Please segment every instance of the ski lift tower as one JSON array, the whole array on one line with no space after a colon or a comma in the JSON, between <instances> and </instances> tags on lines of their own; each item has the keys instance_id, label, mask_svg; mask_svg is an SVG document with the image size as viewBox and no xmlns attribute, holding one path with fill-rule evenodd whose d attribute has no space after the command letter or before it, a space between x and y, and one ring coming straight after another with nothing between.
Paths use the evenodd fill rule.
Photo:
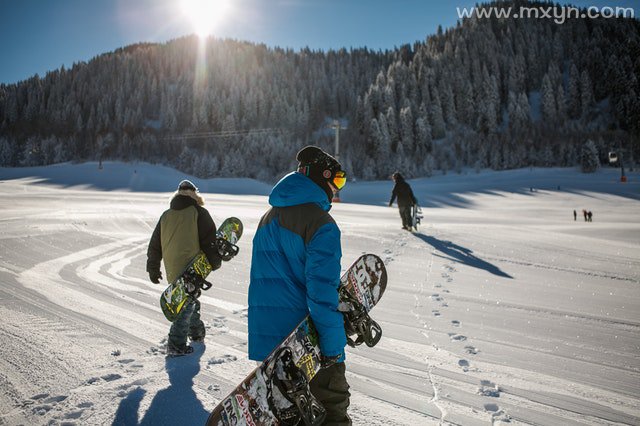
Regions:
<instances>
[{"instance_id":1,"label":"ski lift tower","mask_svg":"<svg viewBox=\"0 0 640 426\"><path fill-rule=\"evenodd\" d=\"M621 169L621 173L620 182L624 183L627 182L627 178L624 171L623 159L622 158L623 154L622 153L622 149L620 148L617 152L613 151L609 152L609 162L610 164L614 164L618 163Z\"/></svg>"},{"instance_id":2,"label":"ski lift tower","mask_svg":"<svg viewBox=\"0 0 640 426\"><path fill-rule=\"evenodd\" d=\"M348 127L342 127L340 121L338 120L334 120L330 127L334 129L335 131L335 154L334 156L337 161L339 161L339 134L341 129L345 129ZM334 195L332 202L340 202L339 191L337 191Z\"/></svg>"}]
</instances>

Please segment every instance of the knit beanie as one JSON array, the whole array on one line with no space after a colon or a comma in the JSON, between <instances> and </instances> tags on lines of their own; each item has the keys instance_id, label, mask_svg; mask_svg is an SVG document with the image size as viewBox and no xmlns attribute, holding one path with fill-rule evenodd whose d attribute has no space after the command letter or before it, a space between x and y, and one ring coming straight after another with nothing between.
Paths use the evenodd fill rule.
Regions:
<instances>
[{"instance_id":1,"label":"knit beanie","mask_svg":"<svg viewBox=\"0 0 640 426\"><path fill-rule=\"evenodd\" d=\"M180 182L178 186L178 190L175 192L174 197L178 195L186 196L191 198L195 200L199 206L203 206L205 202L203 197L201 196L197 187L190 181L185 179Z\"/></svg>"},{"instance_id":2,"label":"knit beanie","mask_svg":"<svg viewBox=\"0 0 640 426\"><path fill-rule=\"evenodd\" d=\"M316 146L306 146L297 153L296 159L299 163L298 168L298 172L303 173L324 190L330 202L333 197L333 191L329 184L337 172L341 170L341 165L336 159Z\"/></svg>"},{"instance_id":3,"label":"knit beanie","mask_svg":"<svg viewBox=\"0 0 640 426\"><path fill-rule=\"evenodd\" d=\"M178 190L190 190L196 192L198 191L198 188L190 181L185 179L180 182L178 186Z\"/></svg>"}]
</instances>

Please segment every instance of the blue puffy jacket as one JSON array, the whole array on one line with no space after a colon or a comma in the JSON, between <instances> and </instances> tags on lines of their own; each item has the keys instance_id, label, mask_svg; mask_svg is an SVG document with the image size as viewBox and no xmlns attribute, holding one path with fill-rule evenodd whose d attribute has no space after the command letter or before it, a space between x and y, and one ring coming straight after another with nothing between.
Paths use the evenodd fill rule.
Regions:
<instances>
[{"instance_id":1,"label":"blue puffy jacket","mask_svg":"<svg viewBox=\"0 0 640 426\"><path fill-rule=\"evenodd\" d=\"M275 185L269 198L271 209L262 217L253 240L253 248L250 278L248 323L249 335L249 359L261 361L273 351L305 316L310 314L319 333L321 353L326 356L340 355L343 361L346 339L342 314L337 311L341 253L340 232L335 222L328 212L331 206L326 193L309 178L300 173L294 172L286 176Z\"/></svg>"}]
</instances>

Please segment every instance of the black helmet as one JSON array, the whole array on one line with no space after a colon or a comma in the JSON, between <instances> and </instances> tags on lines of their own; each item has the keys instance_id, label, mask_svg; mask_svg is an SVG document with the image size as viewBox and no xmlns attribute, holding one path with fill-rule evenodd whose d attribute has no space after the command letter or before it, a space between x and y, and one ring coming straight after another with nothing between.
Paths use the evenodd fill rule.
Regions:
<instances>
[{"instance_id":1,"label":"black helmet","mask_svg":"<svg viewBox=\"0 0 640 426\"><path fill-rule=\"evenodd\" d=\"M335 158L318 147L314 146L306 146L297 153L296 158L298 162L298 172L302 173L308 177L324 190L330 201L333 196L333 191L330 185L330 181L338 190L342 188L346 182L346 175L340 163Z\"/></svg>"}]
</instances>

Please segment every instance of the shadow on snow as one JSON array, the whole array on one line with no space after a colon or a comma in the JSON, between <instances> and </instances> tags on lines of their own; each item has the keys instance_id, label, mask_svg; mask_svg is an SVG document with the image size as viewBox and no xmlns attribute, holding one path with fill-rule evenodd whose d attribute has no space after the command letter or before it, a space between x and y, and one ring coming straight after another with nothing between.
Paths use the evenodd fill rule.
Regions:
<instances>
[{"instance_id":1,"label":"shadow on snow","mask_svg":"<svg viewBox=\"0 0 640 426\"><path fill-rule=\"evenodd\" d=\"M193 380L200 370L200 360L205 350L205 345L195 345L193 354L187 356L174 358L165 358L165 368L168 375L170 385L166 388L158 391L141 420L138 420L140 404L147 391L142 388L138 387L133 390L121 401L114 418L113 425L158 425L205 424L209 414L204 408L193 389Z\"/></svg>"},{"instance_id":2,"label":"shadow on snow","mask_svg":"<svg viewBox=\"0 0 640 426\"><path fill-rule=\"evenodd\" d=\"M496 266L475 256L470 249L463 247L449 241L440 240L431 236L420 234L412 234L445 255L444 256L439 256L465 265L484 270L495 275L506 278L513 279L513 277L506 273Z\"/></svg>"}]
</instances>

